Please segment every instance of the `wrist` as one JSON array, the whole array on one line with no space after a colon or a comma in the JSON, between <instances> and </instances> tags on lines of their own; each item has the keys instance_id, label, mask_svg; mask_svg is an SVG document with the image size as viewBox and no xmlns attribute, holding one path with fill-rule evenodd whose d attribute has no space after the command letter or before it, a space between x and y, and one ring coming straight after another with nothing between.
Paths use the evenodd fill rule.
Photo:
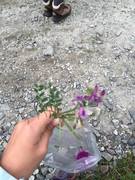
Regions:
<instances>
[{"instance_id":1,"label":"wrist","mask_svg":"<svg viewBox=\"0 0 135 180\"><path fill-rule=\"evenodd\" d=\"M7 160L2 157L0 162L0 166L6 171L8 172L6 173L8 173L12 176L18 179L22 177L19 176L19 173L18 168L17 170L15 164L12 164L7 161Z\"/></svg>"}]
</instances>

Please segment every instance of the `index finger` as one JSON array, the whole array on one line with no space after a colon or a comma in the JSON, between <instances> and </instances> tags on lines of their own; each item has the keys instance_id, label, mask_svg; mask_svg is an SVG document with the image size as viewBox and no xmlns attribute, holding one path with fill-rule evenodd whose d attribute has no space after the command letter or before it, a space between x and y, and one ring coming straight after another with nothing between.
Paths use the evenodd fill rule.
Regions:
<instances>
[{"instance_id":1,"label":"index finger","mask_svg":"<svg viewBox=\"0 0 135 180\"><path fill-rule=\"evenodd\" d=\"M51 117L52 113L53 112L49 110L44 112L43 112L38 115L38 116L34 118L32 124L33 122L33 124L36 128L39 134L40 133L44 132L44 131L49 124L53 121Z\"/></svg>"}]
</instances>

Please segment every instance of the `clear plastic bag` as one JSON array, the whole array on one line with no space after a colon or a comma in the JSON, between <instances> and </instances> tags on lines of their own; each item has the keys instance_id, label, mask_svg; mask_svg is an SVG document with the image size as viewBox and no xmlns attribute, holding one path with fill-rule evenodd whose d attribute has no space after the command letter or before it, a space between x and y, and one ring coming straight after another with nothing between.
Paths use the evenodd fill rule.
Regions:
<instances>
[{"instance_id":1,"label":"clear plastic bag","mask_svg":"<svg viewBox=\"0 0 135 180\"><path fill-rule=\"evenodd\" d=\"M69 129L65 127L61 129L55 129L52 136L50 140L49 146L48 153L45 158L45 164L50 166L64 171L68 173L76 173L84 171L91 168L95 166L101 158L100 153L97 147L96 142L95 136L93 135L92 130L88 123L84 123L84 127L76 129L75 130L73 134Z\"/></svg>"}]
</instances>

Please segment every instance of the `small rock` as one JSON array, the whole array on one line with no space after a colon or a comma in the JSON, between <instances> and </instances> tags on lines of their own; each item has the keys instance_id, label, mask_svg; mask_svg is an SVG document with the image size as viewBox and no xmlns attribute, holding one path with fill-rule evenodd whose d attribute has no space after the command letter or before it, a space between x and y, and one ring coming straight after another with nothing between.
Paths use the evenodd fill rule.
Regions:
<instances>
[{"instance_id":1,"label":"small rock","mask_svg":"<svg viewBox=\"0 0 135 180\"><path fill-rule=\"evenodd\" d=\"M113 104L112 100L106 99L103 103L104 105L109 111L113 111Z\"/></svg>"},{"instance_id":2,"label":"small rock","mask_svg":"<svg viewBox=\"0 0 135 180\"><path fill-rule=\"evenodd\" d=\"M110 161L112 160L113 156L106 152L102 152L102 156L105 160Z\"/></svg>"},{"instance_id":3,"label":"small rock","mask_svg":"<svg viewBox=\"0 0 135 180\"><path fill-rule=\"evenodd\" d=\"M135 144L135 137L133 136L131 136L128 140L127 142L129 146L134 146Z\"/></svg>"},{"instance_id":4,"label":"small rock","mask_svg":"<svg viewBox=\"0 0 135 180\"><path fill-rule=\"evenodd\" d=\"M80 64L83 64L84 63L81 59L80 62Z\"/></svg>"},{"instance_id":5,"label":"small rock","mask_svg":"<svg viewBox=\"0 0 135 180\"><path fill-rule=\"evenodd\" d=\"M93 128L92 130L93 130L94 135L98 138L101 136L98 130L97 130Z\"/></svg>"},{"instance_id":6,"label":"small rock","mask_svg":"<svg viewBox=\"0 0 135 180\"><path fill-rule=\"evenodd\" d=\"M19 110L18 110L20 114L23 113L25 108L23 107L24 108L19 108Z\"/></svg>"},{"instance_id":7,"label":"small rock","mask_svg":"<svg viewBox=\"0 0 135 180\"><path fill-rule=\"evenodd\" d=\"M103 25L99 25L95 28L97 29L95 30L98 35L102 36L104 32L104 26Z\"/></svg>"},{"instance_id":8,"label":"small rock","mask_svg":"<svg viewBox=\"0 0 135 180\"><path fill-rule=\"evenodd\" d=\"M36 177L37 180L45 180L45 177L43 175L39 174L37 174Z\"/></svg>"},{"instance_id":9,"label":"small rock","mask_svg":"<svg viewBox=\"0 0 135 180\"><path fill-rule=\"evenodd\" d=\"M130 117L132 118L135 123L135 108L133 108L129 110Z\"/></svg>"},{"instance_id":10,"label":"small rock","mask_svg":"<svg viewBox=\"0 0 135 180\"><path fill-rule=\"evenodd\" d=\"M101 147L100 150L102 152L106 149L103 147Z\"/></svg>"},{"instance_id":11,"label":"small rock","mask_svg":"<svg viewBox=\"0 0 135 180\"><path fill-rule=\"evenodd\" d=\"M54 176L54 174L52 173L49 174L48 175L47 173L46 178L51 180Z\"/></svg>"},{"instance_id":12,"label":"small rock","mask_svg":"<svg viewBox=\"0 0 135 180\"><path fill-rule=\"evenodd\" d=\"M118 131L115 129L113 132L113 134L117 136L118 135Z\"/></svg>"},{"instance_id":13,"label":"small rock","mask_svg":"<svg viewBox=\"0 0 135 180\"><path fill-rule=\"evenodd\" d=\"M5 116L6 115L2 112L0 112L0 120L2 120Z\"/></svg>"},{"instance_id":14,"label":"small rock","mask_svg":"<svg viewBox=\"0 0 135 180\"><path fill-rule=\"evenodd\" d=\"M125 42L123 46L124 49L130 51L132 49L132 45L129 43Z\"/></svg>"},{"instance_id":15,"label":"small rock","mask_svg":"<svg viewBox=\"0 0 135 180\"><path fill-rule=\"evenodd\" d=\"M113 119L112 122L115 127L118 127L119 123L119 120L115 119Z\"/></svg>"},{"instance_id":16,"label":"small rock","mask_svg":"<svg viewBox=\"0 0 135 180\"><path fill-rule=\"evenodd\" d=\"M109 166L107 165L101 165L100 168L100 170L102 174L106 174L109 170Z\"/></svg>"},{"instance_id":17,"label":"small rock","mask_svg":"<svg viewBox=\"0 0 135 180\"><path fill-rule=\"evenodd\" d=\"M45 176L47 174L48 168L46 167L41 167L41 173Z\"/></svg>"},{"instance_id":18,"label":"small rock","mask_svg":"<svg viewBox=\"0 0 135 180\"><path fill-rule=\"evenodd\" d=\"M123 31L119 30L115 32L115 34L117 37L121 35L123 33L121 32Z\"/></svg>"},{"instance_id":19,"label":"small rock","mask_svg":"<svg viewBox=\"0 0 135 180\"><path fill-rule=\"evenodd\" d=\"M5 148L7 144L7 142L5 140L2 144L3 147Z\"/></svg>"},{"instance_id":20,"label":"small rock","mask_svg":"<svg viewBox=\"0 0 135 180\"><path fill-rule=\"evenodd\" d=\"M16 124L16 121L12 121L11 124L14 125Z\"/></svg>"},{"instance_id":21,"label":"small rock","mask_svg":"<svg viewBox=\"0 0 135 180\"><path fill-rule=\"evenodd\" d=\"M34 175L30 176L29 180L34 180L36 178L33 176Z\"/></svg>"},{"instance_id":22,"label":"small rock","mask_svg":"<svg viewBox=\"0 0 135 180\"><path fill-rule=\"evenodd\" d=\"M36 169L33 173L33 175L35 175L39 173L39 169Z\"/></svg>"},{"instance_id":23,"label":"small rock","mask_svg":"<svg viewBox=\"0 0 135 180\"><path fill-rule=\"evenodd\" d=\"M115 150L108 148L107 147L107 152L112 155L116 155L116 154Z\"/></svg>"},{"instance_id":24,"label":"small rock","mask_svg":"<svg viewBox=\"0 0 135 180\"><path fill-rule=\"evenodd\" d=\"M95 127L97 127L99 123L97 120L92 120L92 125Z\"/></svg>"},{"instance_id":25,"label":"small rock","mask_svg":"<svg viewBox=\"0 0 135 180\"><path fill-rule=\"evenodd\" d=\"M4 149L4 148L0 143L0 154Z\"/></svg>"},{"instance_id":26,"label":"small rock","mask_svg":"<svg viewBox=\"0 0 135 180\"><path fill-rule=\"evenodd\" d=\"M8 142L10 138L10 135L7 135L6 138L7 143Z\"/></svg>"},{"instance_id":27,"label":"small rock","mask_svg":"<svg viewBox=\"0 0 135 180\"><path fill-rule=\"evenodd\" d=\"M55 172L55 169L50 167L49 166L48 170L51 174L54 170Z\"/></svg>"},{"instance_id":28,"label":"small rock","mask_svg":"<svg viewBox=\"0 0 135 180\"><path fill-rule=\"evenodd\" d=\"M45 48L43 52L44 56L53 56L54 54L54 50L52 46L47 46L46 49Z\"/></svg>"}]
</instances>

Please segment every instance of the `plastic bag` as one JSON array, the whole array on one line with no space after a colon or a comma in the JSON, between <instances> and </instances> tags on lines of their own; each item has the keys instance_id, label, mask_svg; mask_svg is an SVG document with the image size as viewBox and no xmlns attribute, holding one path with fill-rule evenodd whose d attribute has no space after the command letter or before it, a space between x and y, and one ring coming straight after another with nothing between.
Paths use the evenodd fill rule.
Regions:
<instances>
[{"instance_id":1,"label":"plastic bag","mask_svg":"<svg viewBox=\"0 0 135 180\"><path fill-rule=\"evenodd\" d=\"M49 146L48 153L45 158L45 164L51 166L51 167L59 169L68 173L76 173L84 171L91 168L95 166L101 158L100 153L98 149L96 144L96 140L88 123L85 123L83 127L81 128L75 129L74 133L73 133L68 129L65 127L61 129L55 129L52 136L50 140Z\"/></svg>"}]
</instances>

